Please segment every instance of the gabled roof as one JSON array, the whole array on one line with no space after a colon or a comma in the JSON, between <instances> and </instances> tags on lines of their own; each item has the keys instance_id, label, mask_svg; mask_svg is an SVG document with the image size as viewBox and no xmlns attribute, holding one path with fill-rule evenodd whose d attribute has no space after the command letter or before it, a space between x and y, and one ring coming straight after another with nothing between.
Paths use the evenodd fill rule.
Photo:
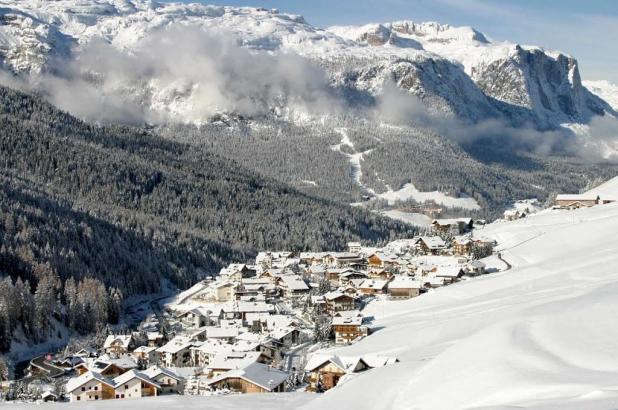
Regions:
<instances>
[{"instance_id":1,"label":"gabled roof","mask_svg":"<svg viewBox=\"0 0 618 410\"><path fill-rule=\"evenodd\" d=\"M307 291L310 289L305 282L300 276L294 275L286 275L281 277L281 279L285 285L289 290L298 291Z\"/></svg>"},{"instance_id":2,"label":"gabled roof","mask_svg":"<svg viewBox=\"0 0 618 410\"><path fill-rule=\"evenodd\" d=\"M389 289L419 289L423 287L421 281L411 279L410 277L396 276L388 285Z\"/></svg>"},{"instance_id":3,"label":"gabled roof","mask_svg":"<svg viewBox=\"0 0 618 410\"><path fill-rule=\"evenodd\" d=\"M176 336L166 344L162 346L157 349L158 352L166 353L170 353L172 354L177 353L192 346L193 342L187 337L180 336Z\"/></svg>"},{"instance_id":4,"label":"gabled roof","mask_svg":"<svg viewBox=\"0 0 618 410\"><path fill-rule=\"evenodd\" d=\"M255 351L247 351L243 352L237 351L223 351L225 352L216 353L209 363L208 367L212 369L232 370L244 368L252 363L257 362L261 356L261 352Z\"/></svg>"},{"instance_id":5,"label":"gabled roof","mask_svg":"<svg viewBox=\"0 0 618 410\"><path fill-rule=\"evenodd\" d=\"M147 375L142 372L137 371L133 370L130 370L118 376L113 380L115 387L119 387L136 378L144 382L152 385L159 389L161 388L158 383L153 380Z\"/></svg>"},{"instance_id":6,"label":"gabled roof","mask_svg":"<svg viewBox=\"0 0 618 410\"><path fill-rule=\"evenodd\" d=\"M115 384L112 380L107 378L103 376L97 372L89 371L77 377L69 379L66 385L66 390L68 394L90 381L95 380L110 387L114 388Z\"/></svg>"},{"instance_id":7,"label":"gabled roof","mask_svg":"<svg viewBox=\"0 0 618 410\"><path fill-rule=\"evenodd\" d=\"M263 388L268 391L272 391L287 380L289 376L288 373L271 367L261 363L255 362L250 364L242 369L231 370L212 379L208 384L211 385L230 378L240 378Z\"/></svg>"},{"instance_id":8,"label":"gabled roof","mask_svg":"<svg viewBox=\"0 0 618 410\"><path fill-rule=\"evenodd\" d=\"M104 349L106 349L112 346L113 345L119 345L123 347L124 348L128 348L129 346L132 341L132 335L108 335L104 343Z\"/></svg>"},{"instance_id":9,"label":"gabled roof","mask_svg":"<svg viewBox=\"0 0 618 410\"><path fill-rule=\"evenodd\" d=\"M367 367L370 367L362 357L356 356L341 356L325 354L313 354L305 366L305 371L311 372L323 366L328 363L331 363L346 373L353 373L359 370L359 364L363 364Z\"/></svg>"},{"instance_id":10,"label":"gabled roof","mask_svg":"<svg viewBox=\"0 0 618 410\"><path fill-rule=\"evenodd\" d=\"M437 236L421 236L417 241L417 243L421 241L430 249L440 249L445 247L446 245L444 241L441 237Z\"/></svg>"},{"instance_id":11,"label":"gabled roof","mask_svg":"<svg viewBox=\"0 0 618 410\"><path fill-rule=\"evenodd\" d=\"M145 375L152 379L162 374L166 376L166 377L173 378L176 380L180 381L183 379L170 370L156 366L152 366L144 371L143 372Z\"/></svg>"},{"instance_id":12,"label":"gabled roof","mask_svg":"<svg viewBox=\"0 0 618 410\"><path fill-rule=\"evenodd\" d=\"M435 274L436 278L437 277L456 278L462 275L464 270L460 267L456 266L439 266L436 271Z\"/></svg>"}]
</instances>

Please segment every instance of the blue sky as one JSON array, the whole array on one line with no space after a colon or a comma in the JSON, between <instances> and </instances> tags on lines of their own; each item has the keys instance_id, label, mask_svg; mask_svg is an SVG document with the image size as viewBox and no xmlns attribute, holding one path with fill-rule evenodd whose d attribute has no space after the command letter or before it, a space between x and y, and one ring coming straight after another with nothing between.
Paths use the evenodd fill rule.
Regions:
<instances>
[{"instance_id":1,"label":"blue sky","mask_svg":"<svg viewBox=\"0 0 618 410\"><path fill-rule=\"evenodd\" d=\"M453 25L468 25L476 28L495 40L508 40L524 44L538 45L565 52L574 56L579 60L582 79L606 79L618 84L618 0L420 0L222 0L209 0L204 2L210 4L245 6L259 6L267 8L277 8L284 12L301 14L312 24L323 27L339 24L362 24L372 22L382 22L405 19L420 21L436 21Z\"/></svg>"}]
</instances>

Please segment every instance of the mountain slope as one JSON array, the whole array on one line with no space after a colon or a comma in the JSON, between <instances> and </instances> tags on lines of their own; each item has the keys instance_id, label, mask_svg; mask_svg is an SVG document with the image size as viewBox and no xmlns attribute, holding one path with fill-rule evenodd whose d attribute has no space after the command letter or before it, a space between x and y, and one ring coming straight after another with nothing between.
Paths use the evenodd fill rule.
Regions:
<instances>
[{"instance_id":1,"label":"mountain slope","mask_svg":"<svg viewBox=\"0 0 618 410\"><path fill-rule=\"evenodd\" d=\"M167 280L182 288L189 286L205 274L214 273L229 262L248 259L261 249L319 250L343 248L348 240L380 241L415 232L410 226L373 215L366 211L308 196L280 183L248 171L237 164L196 147L167 141L145 131L124 127L104 127L87 124L34 97L0 87L0 207L2 214L0 221L0 287L7 287L0 294L3 299L19 292L23 309L6 313L4 303L0 299L0 332L5 343L20 325L25 334L40 342L49 336L48 319L53 316L83 333L101 329L108 321L117 322L122 296L160 292L160 285ZM95 318L76 319L56 304L58 296L68 305L75 287L80 288L75 297L85 298L84 303L97 302ZM44 316L29 312L32 306Z\"/></svg>"},{"instance_id":2,"label":"mountain slope","mask_svg":"<svg viewBox=\"0 0 618 410\"><path fill-rule=\"evenodd\" d=\"M107 59L134 53L149 39L181 27L198 28L193 38L175 42L189 48L201 41L215 43L209 36L222 34L232 35L238 45L254 51L266 51L282 56L293 54L315 61L326 69L331 85L344 88L349 93L377 96L392 82L420 98L434 110L455 114L474 121L502 116L516 124L531 122L542 128L550 128L566 122L588 122L593 115L614 112L604 101L588 92L581 84L576 60L570 56L536 47L494 42L472 28L406 21L357 27L335 27L325 30L312 26L301 17L264 9L210 6L201 4L159 3L142 0L126 1L104 0L38 2L33 0L18 1L2 0L0 11L0 55L6 68L17 73L38 73L62 69L56 62L100 42L111 45L114 52L105 52ZM137 85L139 103L161 115L175 113L173 121L203 121L210 111L196 117L190 102L198 96L198 85L207 83L205 78L187 78L182 82L171 82L155 75L144 79L144 85ZM108 85L128 91L136 85L129 82ZM95 67L105 77L105 64ZM186 71L175 73L183 77Z\"/></svg>"},{"instance_id":3,"label":"mountain slope","mask_svg":"<svg viewBox=\"0 0 618 410\"><path fill-rule=\"evenodd\" d=\"M378 331L354 345L335 350L342 355L362 355L376 353L399 357L401 363L363 373L310 403L305 408L317 409L341 406L363 409L415 409L564 407L557 403L570 403L571 408L594 408L597 400L602 404L598 408L613 408L617 397L613 388L618 380L616 370L617 360L611 347L617 334L613 312L617 309L616 294L618 290L618 244L611 239L618 228L618 204L611 204L575 211L549 211L515 222L493 224L482 230L482 235L497 239L502 255L514 267L508 271L479 278L441 289L410 301L371 303L367 315L375 314ZM607 404L609 397L614 401L612 407Z\"/></svg>"}]
</instances>

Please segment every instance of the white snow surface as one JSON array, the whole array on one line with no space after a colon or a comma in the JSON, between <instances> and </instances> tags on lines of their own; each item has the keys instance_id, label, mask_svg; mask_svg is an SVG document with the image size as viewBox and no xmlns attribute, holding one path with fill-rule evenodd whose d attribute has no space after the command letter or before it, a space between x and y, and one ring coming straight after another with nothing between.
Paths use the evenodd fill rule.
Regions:
<instances>
[{"instance_id":1,"label":"white snow surface","mask_svg":"<svg viewBox=\"0 0 618 410\"><path fill-rule=\"evenodd\" d=\"M407 301L381 301L370 303L364 313L377 318L374 327L380 329L354 345L336 350L341 355L382 354L399 357L401 363L364 373L308 404L307 408L416 409L506 408L511 405L526 408L560 407L575 408L615 408L618 404L618 358L615 354L615 341L618 336L615 314L618 310L618 242L615 233L618 228L618 203L574 211L545 212L519 221L492 224L484 228L481 235L499 240L502 256L514 267L510 270L465 281Z\"/></svg>"},{"instance_id":2,"label":"white snow surface","mask_svg":"<svg viewBox=\"0 0 618 410\"><path fill-rule=\"evenodd\" d=\"M431 226L432 219L425 214L417 213L406 212L398 210L388 210L380 212L381 214L390 218L421 227L427 227Z\"/></svg>"},{"instance_id":3,"label":"white snow surface","mask_svg":"<svg viewBox=\"0 0 618 410\"><path fill-rule=\"evenodd\" d=\"M585 194L590 195L597 195L601 197L601 199L605 199L605 198L618 200L618 176L586 192Z\"/></svg>"},{"instance_id":4,"label":"white snow surface","mask_svg":"<svg viewBox=\"0 0 618 410\"><path fill-rule=\"evenodd\" d=\"M456 207L473 210L481 208L474 198L468 197L463 197L457 198L449 196L439 191L423 192L420 191L411 183L406 184L400 189L396 191L390 190L377 196L387 200L390 205L394 204L398 200L404 201L410 199L412 199L420 203L423 203L427 201L433 201L441 205L448 207Z\"/></svg>"}]
</instances>

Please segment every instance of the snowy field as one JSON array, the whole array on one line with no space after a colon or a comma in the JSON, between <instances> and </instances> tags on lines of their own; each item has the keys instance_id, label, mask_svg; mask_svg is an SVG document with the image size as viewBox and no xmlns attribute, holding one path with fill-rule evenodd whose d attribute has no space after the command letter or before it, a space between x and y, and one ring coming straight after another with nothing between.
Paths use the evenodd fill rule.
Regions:
<instances>
[{"instance_id":1,"label":"snowy field","mask_svg":"<svg viewBox=\"0 0 618 410\"><path fill-rule=\"evenodd\" d=\"M480 207L474 198L468 197L455 198L438 191L426 192L420 192L413 184L409 183L404 185L404 187L396 191L388 191L377 196L386 200L387 200L390 205L394 204L397 200L404 201L410 199L412 199L419 203L423 203L427 201L433 201L438 204L448 207L456 207L473 210L480 209Z\"/></svg>"},{"instance_id":2,"label":"snowy field","mask_svg":"<svg viewBox=\"0 0 618 410\"><path fill-rule=\"evenodd\" d=\"M382 211L381 214L390 218L411 224L416 226L423 227L427 227L431 226L432 219L425 215L424 214L416 213L405 212L397 210L389 210L387 211Z\"/></svg>"}]
</instances>

